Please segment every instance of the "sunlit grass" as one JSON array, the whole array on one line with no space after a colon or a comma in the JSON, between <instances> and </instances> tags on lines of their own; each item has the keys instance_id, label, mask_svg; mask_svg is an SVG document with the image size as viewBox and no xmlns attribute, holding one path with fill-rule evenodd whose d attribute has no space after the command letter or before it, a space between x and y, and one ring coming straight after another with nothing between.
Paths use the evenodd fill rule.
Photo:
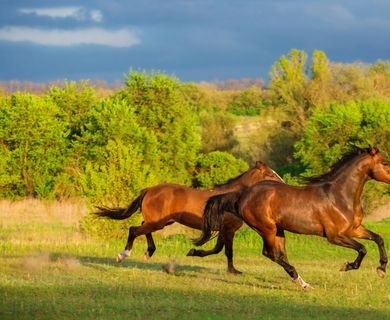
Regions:
<instances>
[{"instance_id":1,"label":"sunlit grass","mask_svg":"<svg viewBox=\"0 0 390 320\"><path fill-rule=\"evenodd\" d=\"M343 262L354 259L357 255L353 251L328 244L323 238L287 234L287 249L290 261L306 281L313 286L314 290L306 292L294 285L282 268L261 255L261 239L250 229L241 230L235 242L235 266L245 273L242 277L225 274L226 262L223 254L202 258L184 256L192 246L190 237L183 235L156 236L157 251L149 262L143 261L143 253L146 249L146 239L142 237L136 240L132 256L120 264L115 263L115 255L123 249L126 238L107 241L89 238L79 232L77 219L72 223L59 219L57 213L39 220L39 212L28 220L16 215L11 216L0 211L0 319L73 319L77 318L110 319L331 319L390 319L390 278L380 279L374 270L378 264L379 254L375 244L364 240L368 253L359 270L343 273L338 271ZM388 252L390 240L390 220L367 224L371 229L384 237ZM163 268L168 262L174 260L176 264L175 272L171 274L164 273ZM83 211L73 215L81 217Z\"/></svg>"}]
</instances>

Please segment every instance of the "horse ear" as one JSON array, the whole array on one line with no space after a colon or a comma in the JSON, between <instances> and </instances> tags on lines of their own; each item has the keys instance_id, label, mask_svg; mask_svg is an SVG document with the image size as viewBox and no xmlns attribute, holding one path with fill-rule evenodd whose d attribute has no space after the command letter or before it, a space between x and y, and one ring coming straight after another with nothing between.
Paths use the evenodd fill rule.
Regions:
<instances>
[{"instance_id":1,"label":"horse ear","mask_svg":"<svg viewBox=\"0 0 390 320\"><path fill-rule=\"evenodd\" d=\"M265 163L263 163L263 162L259 160L259 161L256 162L255 167L258 169L263 169L265 165Z\"/></svg>"},{"instance_id":2,"label":"horse ear","mask_svg":"<svg viewBox=\"0 0 390 320\"><path fill-rule=\"evenodd\" d=\"M370 145L370 155L374 156L374 155L378 153L379 151L376 145L372 147Z\"/></svg>"}]
</instances>

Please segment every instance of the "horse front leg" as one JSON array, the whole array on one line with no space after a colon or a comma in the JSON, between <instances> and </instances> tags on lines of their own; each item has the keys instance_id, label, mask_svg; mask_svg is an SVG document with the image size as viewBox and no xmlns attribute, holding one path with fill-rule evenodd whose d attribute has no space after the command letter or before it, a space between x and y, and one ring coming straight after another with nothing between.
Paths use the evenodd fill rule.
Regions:
<instances>
[{"instance_id":1,"label":"horse front leg","mask_svg":"<svg viewBox=\"0 0 390 320\"><path fill-rule=\"evenodd\" d=\"M156 249L156 248L152 235L152 233L148 233L145 235L147 240L147 246L148 244L147 250L144 254L144 260L147 261L151 258Z\"/></svg>"},{"instance_id":2,"label":"horse front leg","mask_svg":"<svg viewBox=\"0 0 390 320\"><path fill-rule=\"evenodd\" d=\"M334 237L328 235L328 241L333 244L344 247L348 248L352 248L358 252L358 255L354 262L347 262L341 267L340 271L347 271L355 269L357 269L360 267L361 263L367 252L366 248L363 245L356 241L344 235L342 236L339 235Z\"/></svg>"},{"instance_id":3,"label":"horse front leg","mask_svg":"<svg viewBox=\"0 0 390 320\"><path fill-rule=\"evenodd\" d=\"M373 241L377 244L379 251L380 257L380 261L379 259L380 266L378 266L376 270L378 275L383 278L386 272L386 267L388 260L386 251L384 246L384 242L383 238L379 235L367 229L363 226L361 225L360 227L355 230L354 231L354 237L362 239L372 240Z\"/></svg>"}]
</instances>

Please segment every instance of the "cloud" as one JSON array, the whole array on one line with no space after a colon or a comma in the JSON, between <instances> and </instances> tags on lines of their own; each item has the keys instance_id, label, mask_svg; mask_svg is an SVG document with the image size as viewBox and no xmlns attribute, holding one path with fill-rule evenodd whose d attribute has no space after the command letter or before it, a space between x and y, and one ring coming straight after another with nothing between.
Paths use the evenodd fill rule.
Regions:
<instances>
[{"instance_id":1,"label":"cloud","mask_svg":"<svg viewBox=\"0 0 390 320\"><path fill-rule=\"evenodd\" d=\"M53 19L64 18L71 18L79 20L87 20L89 19L96 22L101 22L103 17L101 10L95 9L89 10L89 11L82 7L78 6L70 6L68 7L41 8L23 8L18 11L24 14L33 14L33 15L49 17Z\"/></svg>"},{"instance_id":2,"label":"cloud","mask_svg":"<svg viewBox=\"0 0 390 320\"><path fill-rule=\"evenodd\" d=\"M119 48L130 47L141 43L138 32L127 28L123 28L118 30L107 30L100 28L93 28L69 30L57 29L46 29L23 27L4 27L0 29L0 40L16 42L23 42L25 41L47 46L63 46L61 47L80 45L99 45Z\"/></svg>"},{"instance_id":3,"label":"cloud","mask_svg":"<svg viewBox=\"0 0 390 320\"><path fill-rule=\"evenodd\" d=\"M26 14L33 14L39 16L46 16L52 18L74 18L79 19L82 15L82 11L83 11L82 7L58 7L56 8L23 8L19 10L21 13Z\"/></svg>"},{"instance_id":4,"label":"cloud","mask_svg":"<svg viewBox=\"0 0 390 320\"><path fill-rule=\"evenodd\" d=\"M97 22L101 22L103 17L103 16L100 10L95 9L90 11L90 17L93 21Z\"/></svg>"}]
</instances>

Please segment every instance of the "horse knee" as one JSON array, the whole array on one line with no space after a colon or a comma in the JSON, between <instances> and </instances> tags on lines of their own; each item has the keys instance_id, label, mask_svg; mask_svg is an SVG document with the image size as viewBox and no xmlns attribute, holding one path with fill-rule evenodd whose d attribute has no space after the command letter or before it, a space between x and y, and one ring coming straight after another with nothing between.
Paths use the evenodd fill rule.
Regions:
<instances>
[{"instance_id":1,"label":"horse knee","mask_svg":"<svg viewBox=\"0 0 390 320\"><path fill-rule=\"evenodd\" d=\"M382 237L378 235L376 239L375 240L378 246L383 247L384 247L384 241Z\"/></svg>"},{"instance_id":2,"label":"horse knee","mask_svg":"<svg viewBox=\"0 0 390 320\"><path fill-rule=\"evenodd\" d=\"M272 261L276 261L275 257L272 251L273 250L268 250L267 248L263 248L262 254L266 257L272 260Z\"/></svg>"},{"instance_id":3,"label":"horse knee","mask_svg":"<svg viewBox=\"0 0 390 320\"><path fill-rule=\"evenodd\" d=\"M367 253L367 249L363 246L358 249L359 254L362 254L360 255L365 256Z\"/></svg>"}]
</instances>

